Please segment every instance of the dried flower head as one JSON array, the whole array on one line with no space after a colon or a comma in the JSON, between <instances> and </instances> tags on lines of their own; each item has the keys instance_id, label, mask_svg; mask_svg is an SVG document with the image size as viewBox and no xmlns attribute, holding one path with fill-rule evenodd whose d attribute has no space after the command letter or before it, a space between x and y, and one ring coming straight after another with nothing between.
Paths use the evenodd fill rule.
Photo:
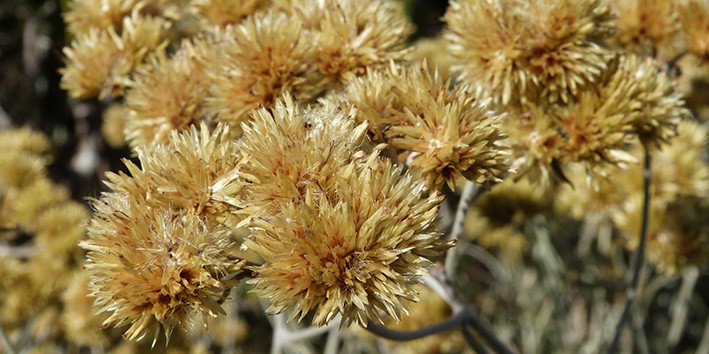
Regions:
<instances>
[{"instance_id":1,"label":"dried flower head","mask_svg":"<svg viewBox=\"0 0 709 354\"><path fill-rule=\"evenodd\" d=\"M212 24L222 27L239 23L247 17L265 8L270 4L271 0L242 0L237 4L230 0L193 0L189 4L194 7L196 14Z\"/></svg>"},{"instance_id":2,"label":"dried flower head","mask_svg":"<svg viewBox=\"0 0 709 354\"><path fill-rule=\"evenodd\" d=\"M314 34L314 45L316 49L315 61L320 71L332 82L348 82L366 73L366 70L385 66L392 60L401 60L407 52L404 48L405 41L412 32L412 27L407 21L400 2L384 0L325 0L306 5L294 5L298 7L310 7L306 10L295 11L305 16L304 23L316 23L311 30Z\"/></svg>"},{"instance_id":3,"label":"dried flower head","mask_svg":"<svg viewBox=\"0 0 709 354\"><path fill-rule=\"evenodd\" d=\"M677 6L675 1L653 0L623 0L610 2L614 11L614 24L617 29L613 37L624 50L643 55L653 55L658 52L673 55L677 48L673 48L676 42L675 38L680 29L680 24L678 20Z\"/></svg>"},{"instance_id":4,"label":"dried flower head","mask_svg":"<svg viewBox=\"0 0 709 354\"><path fill-rule=\"evenodd\" d=\"M680 120L689 116L679 93L675 91L673 83L652 59L641 59L634 55L620 56L600 81L600 86L580 93L576 100L566 105L525 105L514 110L511 118L504 121L505 132L510 135L513 146L515 162L512 166L524 172L540 169L543 181L550 176L550 172L559 175L563 164L570 162L581 162L587 167L587 171L602 174L610 172L604 167L609 164L623 167L638 161L627 152L633 138L637 136L644 144L654 146L667 141L676 134L676 125Z\"/></svg>"},{"instance_id":5,"label":"dried flower head","mask_svg":"<svg viewBox=\"0 0 709 354\"><path fill-rule=\"evenodd\" d=\"M149 52L158 51L164 46L164 40L168 22L161 18L138 15L138 11L134 11L131 16L123 18L123 24L120 34L113 28L104 29L92 28L87 32L76 38L70 47L65 47L64 52L68 65L60 70L62 76L61 85L72 97L84 99L109 96L121 96L129 82L129 75L143 60Z\"/></svg>"},{"instance_id":6,"label":"dried flower head","mask_svg":"<svg viewBox=\"0 0 709 354\"><path fill-rule=\"evenodd\" d=\"M610 98L618 94L626 96L627 104L633 111L631 115L634 132L644 144L655 147L668 142L676 133L676 127L680 120L690 118L690 113L684 106L684 101L681 94L676 90L676 83L669 77L669 73L656 61L650 58L642 58L632 55L620 57L617 65L604 89L604 94Z\"/></svg>"},{"instance_id":7,"label":"dried flower head","mask_svg":"<svg viewBox=\"0 0 709 354\"><path fill-rule=\"evenodd\" d=\"M89 284L88 273L77 271L72 275L67 287L61 296L64 309L61 315L61 321L62 327L66 333L67 337L71 342L81 346L106 346L109 339L107 335L101 328L101 324L107 317L94 315L93 300L89 295L88 284Z\"/></svg>"},{"instance_id":8,"label":"dried flower head","mask_svg":"<svg viewBox=\"0 0 709 354\"><path fill-rule=\"evenodd\" d=\"M429 194L423 184L414 182L409 175L404 175L387 160L374 153L365 160L354 161L339 174L336 196L306 196L304 202L283 204L280 214L264 216L254 222L253 234L246 244L266 261L256 269L255 287L259 294L271 302L270 311L281 312L291 308L291 318L302 317L314 310L313 324L322 326L340 314L345 325L353 322L366 327L368 320L381 321L380 311L398 320L406 303L418 300L413 286L431 263L430 259L438 255L451 245L440 240L434 228L438 207L443 197L438 193Z\"/></svg>"},{"instance_id":9,"label":"dried flower head","mask_svg":"<svg viewBox=\"0 0 709 354\"><path fill-rule=\"evenodd\" d=\"M334 193L334 185L337 172L350 161L353 155L364 143L365 124L355 126L351 111L343 110L334 105L308 109L299 108L291 96L286 95L282 101L278 101L272 111L263 108L254 112L254 124L244 127L244 134L241 140L240 149L249 160L243 167L242 173L247 180L244 189L245 195L242 199L247 200L245 213L254 217L266 212L276 212L282 204L302 202L306 195Z\"/></svg>"},{"instance_id":10,"label":"dried flower head","mask_svg":"<svg viewBox=\"0 0 709 354\"><path fill-rule=\"evenodd\" d=\"M136 0L75 0L68 3L68 8L64 15L64 20L70 33L77 35L89 32L92 28L99 29L107 29L112 28L119 31L124 17L129 15L136 4Z\"/></svg>"},{"instance_id":11,"label":"dried flower head","mask_svg":"<svg viewBox=\"0 0 709 354\"><path fill-rule=\"evenodd\" d=\"M607 163L623 166L628 163L636 161L625 152L633 128L628 117L633 110L631 101L622 96L623 92L618 92L608 98L591 92L584 92L578 97L578 101L566 106L554 109L550 118L558 120L557 127L563 138L563 144L558 158L564 161L583 162L591 166Z\"/></svg>"},{"instance_id":12,"label":"dried flower head","mask_svg":"<svg viewBox=\"0 0 709 354\"><path fill-rule=\"evenodd\" d=\"M119 326L131 324L123 336L130 340L140 339L150 331L154 331L156 337L162 325L168 338L176 324L182 327L194 327L203 319L200 314L214 316L224 312L217 302L229 287L226 277L240 264L228 259L230 229L206 223L191 210L176 210L153 208L146 201L127 194L105 193L100 200L94 200L95 215L89 224L89 239L79 244L88 251L85 269L89 271L91 296L96 298L95 304L103 312L110 313L103 326Z\"/></svg>"},{"instance_id":13,"label":"dried flower head","mask_svg":"<svg viewBox=\"0 0 709 354\"><path fill-rule=\"evenodd\" d=\"M203 122L198 130L195 126L181 133L172 132L169 142L151 148L141 147L136 149L141 167L137 166L128 160L124 161L131 175L107 173L108 185L114 192L128 193L132 195L140 195L148 201L152 207L167 209L171 208L190 209L203 218L219 218L218 222L223 223L225 218L239 204L234 198L240 187L235 181L238 177L244 160L230 134L228 126L220 125L211 132Z\"/></svg>"},{"instance_id":14,"label":"dried flower head","mask_svg":"<svg viewBox=\"0 0 709 354\"><path fill-rule=\"evenodd\" d=\"M227 127L219 125L212 133L203 123L199 130L195 127L180 134L174 131L167 144L137 149L142 168L125 161L131 176L121 173L107 175L111 190L92 202L95 209L94 217L89 224L89 239L80 245L88 251L86 268L91 275L90 288L97 306L111 315L104 321L105 326L131 324L124 336L129 339L141 338L150 328L157 332L162 325L168 337L175 325L189 325L197 322L198 313L213 315L222 312L217 302L235 284L226 276L241 269L243 262L232 256L234 251L230 246L231 228L238 222L230 216L237 204L231 196L238 194L238 185L232 183L238 176L241 157L237 152Z\"/></svg>"},{"instance_id":15,"label":"dried flower head","mask_svg":"<svg viewBox=\"0 0 709 354\"><path fill-rule=\"evenodd\" d=\"M466 179L481 184L500 181L499 176L508 169L506 148L501 143L506 136L498 128L499 116L489 109L490 100L481 100L460 90L459 96L444 102L437 100L428 104L419 115L407 111L408 122L403 125L391 126L387 134L390 139L392 146L409 151L407 161L414 174L420 174L430 187L439 188L445 183L452 189L463 184Z\"/></svg>"},{"instance_id":16,"label":"dried flower head","mask_svg":"<svg viewBox=\"0 0 709 354\"><path fill-rule=\"evenodd\" d=\"M228 122L234 128L238 128L240 123L246 121L251 110L260 106L272 107L278 98L288 92L300 100L308 100L321 90L314 81L315 69L312 64L312 40L302 32L302 26L299 20L278 12L268 12L247 17L239 26L222 30L217 33L216 43L211 50L220 53L211 61L208 74L211 82L207 108L216 113L219 121Z\"/></svg>"},{"instance_id":17,"label":"dried flower head","mask_svg":"<svg viewBox=\"0 0 709 354\"><path fill-rule=\"evenodd\" d=\"M184 41L179 50L169 58L164 52L159 52L148 60L147 64L136 70L133 76L130 90L126 93L125 105L130 114L125 119L125 135L132 147L153 145L166 142L173 130L181 131L202 121L205 115L204 106L208 88L204 71L207 52L207 44L197 39L195 42Z\"/></svg>"},{"instance_id":18,"label":"dried flower head","mask_svg":"<svg viewBox=\"0 0 709 354\"><path fill-rule=\"evenodd\" d=\"M128 109L123 103L114 103L110 105L103 111L102 116L101 135L106 143L113 148L119 148L126 145L126 139L124 131L126 121L130 111Z\"/></svg>"},{"instance_id":19,"label":"dried flower head","mask_svg":"<svg viewBox=\"0 0 709 354\"><path fill-rule=\"evenodd\" d=\"M632 126L626 114L630 112L626 107L606 100L591 92L584 92L577 101L568 106L547 106L543 107L529 106L522 110L517 111L504 121L504 131L511 137L510 141L513 145L514 168L524 174L528 174L532 179L550 183L552 177L565 178L561 167L567 162L582 162L587 166L587 170L602 173L607 164L622 166L635 161L625 150L632 135Z\"/></svg>"},{"instance_id":20,"label":"dried flower head","mask_svg":"<svg viewBox=\"0 0 709 354\"><path fill-rule=\"evenodd\" d=\"M458 63L451 68L460 74L463 81L488 87L496 102L507 103L528 100L535 101L538 94L552 102L558 101L569 102L584 85L595 82L606 67L606 63L612 55L595 42L609 34L608 11L599 0L535 0L531 1L513 0L454 0L445 16L448 27L445 37L448 41L451 54Z\"/></svg>"},{"instance_id":21,"label":"dried flower head","mask_svg":"<svg viewBox=\"0 0 709 354\"><path fill-rule=\"evenodd\" d=\"M490 109L490 100L481 99L471 88L464 86L452 91L448 82L444 82L436 72L431 73L424 61L405 68L399 68L392 64L386 72L370 72L365 76L354 81L346 88L344 95L332 98L357 107L357 121L367 121L375 141L383 141L408 153L407 163L415 173L421 175L432 188L439 188L445 183L453 188L467 179L480 183L496 181L498 175L507 169L506 150L500 143L505 137L498 128L500 117Z\"/></svg>"},{"instance_id":22,"label":"dried flower head","mask_svg":"<svg viewBox=\"0 0 709 354\"><path fill-rule=\"evenodd\" d=\"M709 62L709 1L705 0L687 0L680 3L678 11L680 20L682 27L682 34L684 38L684 44L688 50L703 59L704 64Z\"/></svg>"}]
</instances>

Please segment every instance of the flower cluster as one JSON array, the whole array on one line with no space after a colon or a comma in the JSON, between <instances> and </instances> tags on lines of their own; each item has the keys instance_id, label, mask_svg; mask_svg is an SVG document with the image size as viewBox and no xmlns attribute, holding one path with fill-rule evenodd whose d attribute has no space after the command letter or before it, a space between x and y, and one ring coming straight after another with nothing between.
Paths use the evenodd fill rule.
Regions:
<instances>
[{"instance_id":1,"label":"flower cluster","mask_svg":"<svg viewBox=\"0 0 709 354\"><path fill-rule=\"evenodd\" d=\"M0 131L0 148L3 152L0 156L0 268L3 274L0 284L0 326L8 337L14 341L28 334L37 338L42 337L46 342L65 341L75 345L81 345L105 343L107 338L101 330L100 321L91 316L90 301L85 297L72 297L71 292L85 292L86 287L81 284L75 285L72 279L84 275L77 265L84 256L75 246L85 235L84 225L90 216L89 210L83 204L71 200L68 190L54 182L48 177L47 166L52 160L50 141L45 135L27 128ZM83 305L84 312L77 316L72 310Z\"/></svg>"},{"instance_id":2,"label":"flower cluster","mask_svg":"<svg viewBox=\"0 0 709 354\"><path fill-rule=\"evenodd\" d=\"M322 325L340 315L344 324L353 322L366 326L368 320L380 321L380 310L398 319L405 304L417 298L412 287L432 259L451 245L441 241L434 227L441 196L428 190L375 151L370 153L361 150L365 125L354 126L354 120L348 112L333 106L312 109L300 109L288 96L283 103L278 102L272 113L263 109L255 113L255 122L244 131L243 149L250 158L242 173L250 179L244 187L244 201L253 233L246 242L247 247L263 258L264 264L254 268L256 290L271 303L270 311L281 312L292 308L291 317L303 317L314 310L314 325Z\"/></svg>"}]
</instances>

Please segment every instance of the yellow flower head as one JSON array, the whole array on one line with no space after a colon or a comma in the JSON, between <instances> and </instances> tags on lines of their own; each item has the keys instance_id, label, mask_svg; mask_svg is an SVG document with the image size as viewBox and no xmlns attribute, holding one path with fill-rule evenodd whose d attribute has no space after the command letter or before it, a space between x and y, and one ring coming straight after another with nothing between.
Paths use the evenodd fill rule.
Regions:
<instances>
[{"instance_id":1,"label":"yellow flower head","mask_svg":"<svg viewBox=\"0 0 709 354\"><path fill-rule=\"evenodd\" d=\"M279 210L281 204L301 202L307 194L326 194L333 193L335 178L338 171L352 159L353 155L364 143L365 124L355 126L351 111L341 109L333 105L309 109L303 109L296 105L291 96L287 95L270 111L263 108L254 112L254 124L244 127L244 134L241 140L240 149L249 160L242 170L245 182L243 199L247 200L245 214L252 216Z\"/></svg>"},{"instance_id":2,"label":"yellow flower head","mask_svg":"<svg viewBox=\"0 0 709 354\"><path fill-rule=\"evenodd\" d=\"M239 24L242 20L269 5L270 0L242 0L236 3L231 0L194 0L189 2L194 8L197 15L205 19L209 23L223 27L234 24Z\"/></svg>"},{"instance_id":3,"label":"yellow flower head","mask_svg":"<svg viewBox=\"0 0 709 354\"><path fill-rule=\"evenodd\" d=\"M136 70L131 83L131 88L126 95L125 107L130 111L125 120L125 128L126 138L132 147L153 145L167 142L172 130L181 131L199 123L205 114L203 108L208 86L204 71L207 52L207 44L197 39L194 43L185 41L179 50L169 58L163 51L150 58L148 64Z\"/></svg>"},{"instance_id":4,"label":"yellow flower head","mask_svg":"<svg viewBox=\"0 0 709 354\"><path fill-rule=\"evenodd\" d=\"M340 314L345 325L352 322L365 326L368 320L381 321L380 312L384 312L398 320L407 302L417 301L416 293L412 286L418 282L433 258L451 245L440 240L434 226L441 197L439 193L429 194L423 184L414 182L409 175L403 175L388 160L378 157L376 152L363 161L355 161L338 175L337 195L327 197L323 195L308 197L300 204L290 203L283 206L279 214L263 217L254 222L253 235L245 244L265 259L265 264L254 269L256 291L271 302L270 311L282 312L287 309L292 309L291 319L298 316L302 319L310 310L314 311L313 324L322 326Z\"/></svg>"},{"instance_id":5,"label":"yellow flower head","mask_svg":"<svg viewBox=\"0 0 709 354\"><path fill-rule=\"evenodd\" d=\"M669 74L657 61L650 58L641 58L635 55L621 56L616 67L604 88L603 94L611 99L619 95L624 96L623 100L631 111L629 115L632 122L634 132L644 144L654 147L667 142L677 134L677 124L683 119L690 118L690 112L684 106L684 101L681 94L676 89L676 84Z\"/></svg>"},{"instance_id":6,"label":"yellow flower head","mask_svg":"<svg viewBox=\"0 0 709 354\"><path fill-rule=\"evenodd\" d=\"M317 21L313 29L316 52L316 63L321 72L331 81L346 83L366 73L366 70L385 66L392 60L401 60L407 52L404 48L405 41L413 30L406 18L399 2L384 0L327 0L311 3L316 4L308 11L297 11L305 15L304 22Z\"/></svg>"},{"instance_id":7,"label":"yellow flower head","mask_svg":"<svg viewBox=\"0 0 709 354\"><path fill-rule=\"evenodd\" d=\"M653 55L658 51L666 55L673 55L676 50L676 35L680 29L676 1L652 0L622 0L610 2L614 12L614 23L617 30L613 37L623 49L642 55Z\"/></svg>"},{"instance_id":8,"label":"yellow flower head","mask_svg":"<svg viewBox=\"0 0 709 354\"><path fill-rule=\"evenodd\" d=\"M111 96L122 96L129 83L129 74L141 63L148 53L159 50L163 47L168 23L163 18L138 15L138 11L134 11L132 15L123 18L123 24L120 34L112 27L106 29L90 28L88 33L84 33L75 40L70 47L63 48L67 63L66 67L60 70L62 75L61 84L62 88L68 91L71 97L83 99Z\"/></svg>"},{"instance_id":9,"label":"yellow flower head","mask_svg":"<svg viewBox=\"0 0 709 354\"><path fill-rule=\"evenodd\" d=\"M431 73L424 61L402 69L392 65L387 71L381 72L374 71L354 81L347 87L344 95L333 100L343 101L357 108L357 120L368 122L375 141L385 141L395 148L408 152L407 163L415 174L421 175L430 187L439 188L445 183L454 188L466 179L481 183L494 182L499 174L507 169L507 150L500 142L506 137L497 129L501 116L492 111L490 99L484 100L466 85L454 90L435 73Z\"/></svg>"},{"instance_id":10,"label":"yellow flower head","mask_svg":"<svg viewBox=\"0 0 709 354\"><path fill-rule=\"evenodd\" d=\"M229 287L223 280L234 270L236 263L228 259L229 240L229 228L210 226L191 211L153 208L143 200L124 194L109 193L103 195L102 199L94 201L95 214L89 225L89 239L79 244L88 251L86 268L90 275L89 289L100 312L110 313L103 326L115 326L130 325L123 337L130 340L140 339L152 330L156 337L162 325L168 338L176 324L182 327L193 327L202 320L201 314L215 316L223 312L217 301Z\"/></svg>"},{"instance_id":11,"label":"yellow flower head","mask_svg":"<svg viewBox=\"0 0 709 354\"><path fill-rule=\"evenodd\" d=\"M299 20L279 12L257 13L247 18L240 25L217 31L216 41L211 50L217 53L209 65L207 74L210 80L210 86L207 108L216 114L219 121L227 122L235 128L242 122L246 121L251 110L260 106L272 107L278 99L288 92L300 100L308 100L320 91L315 75L316 70L312 64L312 39L302 33L302 25Z\"/></svg>"},{"instance_id":12,"label":"yellow flower head","mask_svg":"<svg viewBox=\"0 0 709 354\"><path fill-rule=\"evenodd\" d=\"M684 38L684 43L688 51L700 57L706 65L709 60L709 1L705 0L688 0L682 2L679 8L679 18L682 25L682 34Z\"/></svg>"},{"instance_id":13,"label":"yellow flower head","mask_svg":"<svg viewBox=\"0 0 709 354\"><path fill-rule=\"evenodd\" d=\"M124 336L129 339L141 338L149 330L159 331L161 325L168 336L175 325L188 326L198 322L199 314L215 315L222 312L217 302L234 284L227 276L241 269L243 262L233 256L235 250L230 247L231 228L237 223L230 215L239 205L232 196L238 193L238 184L232 183L238 176L241 157L236 151L227 127L219 126L211 133L203 123L199 131L194 127L180 134L173 132L170 142L150 149L138 148L141 167L126 161L130 174L108 174L110 192L104 193L100 199L92 202L96 212L89 224L89 238L80 245L88 251L86 268L90 274L90 291L101 311L111 313L103 324L107 326L131 324Z\"/></svg>"},{"instance_id":14,"label":"yellow flower head","mask_svg":"<svg viewBox=\"0 0 709 354\"><path fill-rule=\"evenodd\" d=\"M463 81L488 87L496 102L506 103L530 100L535 102L538 95L552 102L558 101L569 102L584 85L595 82L606 67L610 53L594 42L608 34L608 12L599 0L461 0L453 1L445 17L448 27L445 37L448 41L451 54L458 64L451 68L460 74Z\"/></svg>"},{"instance_id":15,"label":"yellow flower head","mask_svg":"<svg viewBox=\"0 0 709 354\"><path fill-rule=\"evenodd\" d=\"M124 161L131 175L107 173L108 185L113 191L143 196L151 206L166 209L170 208L191 209L198 215L208 218L220 218L219 222L224 222L224 218L240 204L233 197L238 194L240 186L237 182L241 166L244 161L242 155L238 153L236 143L232 140L227 126L221 124L211 132L203 122L199 130L194 126L182 133L172 132L169 142L152 148L143 147L137 149L141 168L128 160Z\"/></svg>"}]
</instances>

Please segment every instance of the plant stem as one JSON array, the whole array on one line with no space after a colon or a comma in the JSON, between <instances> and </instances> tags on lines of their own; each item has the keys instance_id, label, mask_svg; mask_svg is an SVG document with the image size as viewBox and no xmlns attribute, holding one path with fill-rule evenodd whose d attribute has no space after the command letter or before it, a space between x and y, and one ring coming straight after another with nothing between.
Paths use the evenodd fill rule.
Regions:
<instances>
[{"instance_id":1,"label":"plant stem","mask_svg":"<svg viewBox=\"0 0 709 354\"><path fill-rule=\"evenodd\" d=\"M479 343L472 332L468 328L466 325L461 326L461 331L465 340L468 344L476 353L481 354L487 354L488 352L486 348Z\"/></svg>"},{"instance_id":2,"label":"plant stem","mask_svg":"<svg viewBox=\"0 0 709 354\"><path fill-rule=\"evenodd\" d=\"M0 328L0 341L3 345L7 353L8 354L15 354L17 353L14 349L10 343L8 338L5 333L1 325Z\"/></svg>"},{"instance_id":3,"label":"plant stem","mask_svg":"<svg viewBox=\"0 0 709 354\"><path fill-rule=\"evenodd\" d=\"M627 292L626 299L622 313L615 330L614 336L608 348L607 354L613 354L617 352L621 334L624 326L629 316L631 305L637 294L641 270L644 263L644 256L646 245L649 220L650 196L651 170L651 157L648 148L644 146L643 191L643 198L641 222L641 226L638 245L635 252L630 283Z\"/></svg>"},{"instance_id":4,"label":"plant stem","mask_svg":"<svg viewBox=\"0 0 709 354\"><path fill-rule=\"evenodd\" d=\"M461 311L444 321L425 328L411 331L403 331L390 329L376 324L370 321L365 329L380 337L396 341L406 341L418 339L450 330L466 321L468 315L466 311Z\"/></svg>"},{"instance_id":5,"label":"plant stem","mask_svg":"<svg viewBox=\"0 0 709 354\"><path fill-rule=\"evenodd\" d=\"M473 182L467 181L461 194L450 234L449 239L458 242L463 232L465 219L469 206L479 195L481 190L479 186ZM460 247L454 247L447 251L445 262L445 272L448 279L452 279L457 266L460 252Z\"/></svg>"},{"instance_id":6,"label":"plant stem","mask_svg":"<svg viewBox=\"0 0 709 354\"><path fill-rule=\"evenodd\" d=\"M478 316L478 314L471 308L467 306L445 321L413 331L403 331L390 329L370 322L366 328L370 332L378 336L395 341L406 341L418 339L450 330L458 326L464 326L467 324L474 328L476 331L496 353L505 354L513 354L512 350L498 339L488 324Z\"/></svg>"},{"instance_id":7,"label":"plant stem","mask_svg":"<svg viewBox=\"0 0 709 354\"><path fill-rule=\"evenodd\" d=\"M513 354L513 351L506 346L501 340L499 340L488 323L483 320L472 308L468 307L466 311L468 315L467 323L471 325L476 331L487 343L496 353L505 354Z\"/></svg>"}]
</instances>

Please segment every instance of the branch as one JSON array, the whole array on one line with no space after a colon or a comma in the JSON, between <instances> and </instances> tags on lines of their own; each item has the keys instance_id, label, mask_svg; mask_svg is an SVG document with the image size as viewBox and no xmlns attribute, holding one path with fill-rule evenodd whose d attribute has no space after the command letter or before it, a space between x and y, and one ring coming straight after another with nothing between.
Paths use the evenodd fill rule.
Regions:
<instances>
[{"instance_id":1,"label":"branch","mask_svg":"<svg viewBox=\"0 0 709 354\"><path fill-rule=\"evenodd\" d=\"M465 219L470 204L481 194L481 188L473 182L467 181L463 190L458 204L449 239L457 242L460 238L463 232ZM458 257L460 253L460 247L454 247L447 251L445 262L445 272L448 279L451 279L453 274L456 270Z\"/></svg>"},{"instance_id":2,"label":"branch","mask_svg":"<svg viewBox=\"0 0 709 354\"><path fill-rule=\"evenodd\" d=\"M0 342L2 342L3 346L7 352L9 354L15 354L17 353L14 349L10 343L8 338L5 333L1 325L0 327Z\"/></svg>"},{"instance_id":3,"label":"branch","mask_svg":"<svg viewBox=\"0 0 709 354\"><path fill-rule=\"evenodd\" d=\"M644 256L647 238L647 232L649 221L650 193L651 173L651 157L648 148L644 146L643 191L643 202L642 209L641 228L639 238L639 243L636 249L634 257L634 262L632 266L632 274L629 286L627 290L626 301L620 318L617 324L613 338L608 348L607 354L613 354L617 352L618 347L622 330L629 316L630 308L632 303L636 296L640 276L640 272L644 263Z\"/></svg>"},{"instance_id":4,"label":"branch","mask_svg":"<svg viewBox=\"0 0 709 354\"><path fill-rule=\"evenodd\" d=\"M370 321L365 329L374 334L380 337L396 341L406 341L418 339L450 330L458 326L464 327L461 329L469 345L474 349L480 351L476 348L481 346L474 339L471 333L466 333L465 325L470 325L485 341L496 353L505 354L513 354L513 351L498 339L488 324L478 316L478 314L471 308L467 306L445 321L426 327L417 330L409 331L394 330L375 324Z\"/></svg>"},{"instance_id":5,"label":"branch","mask_svg":"<svg viewBox=\"0 0 709 354\"><path fill-rule=\"evenodd\" d=\"M376 324L370 321L365 329L370 332L380 337L396 341L406 341L418 339L450 330L463 323L466 321L468 316L467 311L461 311L444 321L428 327L426 327L417 330L409 331L394 330Z\"/></svg>"}]
</instances>

